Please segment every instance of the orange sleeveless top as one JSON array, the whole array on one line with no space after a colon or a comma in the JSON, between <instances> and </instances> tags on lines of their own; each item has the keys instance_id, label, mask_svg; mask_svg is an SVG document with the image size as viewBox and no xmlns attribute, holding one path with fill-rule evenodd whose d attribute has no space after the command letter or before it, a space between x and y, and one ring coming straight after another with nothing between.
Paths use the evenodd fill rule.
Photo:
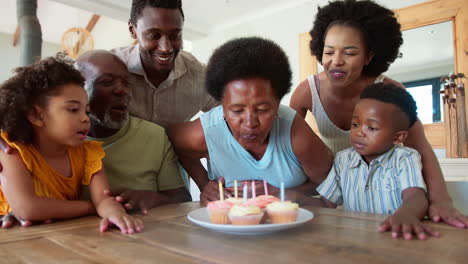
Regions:
<instances>
[{"instance_id":1,"label":"orange sleeveless top","mask_svg":"<svg viewBox=\"0 0 468 264\"><path fill-rule=\"evenodd\" d=\"M83 185L88 185L91 181L93 174L99 171L102 167L102 159L105 155L100 142L90 141L86 141L80 146L68 148L68 153L71 164L72 172L72 176L68 178L59 173L47 163L32 144L25 145L17 142L10 142L6 133L2 132L1 137L13 148L17 149L20 153L22 159L28 170L31 174L37 196L66 200L79 200L81 196L81 190ZM0 215L4 215L12 210L6 200L0 185Z\"/></svg>"}]
</instances>

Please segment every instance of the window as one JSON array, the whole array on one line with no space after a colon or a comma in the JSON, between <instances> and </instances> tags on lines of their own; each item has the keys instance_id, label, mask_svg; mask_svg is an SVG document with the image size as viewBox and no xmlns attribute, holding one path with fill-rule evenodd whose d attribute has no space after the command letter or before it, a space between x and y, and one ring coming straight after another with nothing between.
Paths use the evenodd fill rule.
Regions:
<instances>
[{"instance_id":1,"label":"window","mask_svg":"<svg viewBox=\"0 0 468 264\"><path fill-rule=\"evenodd\" d=\"M443 108L442 98L439 93L441 86L440 78L431 78L433 79L428 79L409 82L403 83L409 93L412 95L416 102L418 114L419 118L423 124L429 124L443 121L442 106Z\"/></svg>"}]
</instances>

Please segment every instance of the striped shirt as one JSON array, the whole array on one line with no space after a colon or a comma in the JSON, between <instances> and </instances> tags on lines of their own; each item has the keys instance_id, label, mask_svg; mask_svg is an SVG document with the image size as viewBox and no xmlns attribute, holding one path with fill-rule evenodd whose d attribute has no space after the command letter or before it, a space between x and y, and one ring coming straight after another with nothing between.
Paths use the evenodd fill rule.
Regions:
<instances>
[{"instance_id":1,"label":"striped shirt","mask_svg":"<svg viewBox=\"0 0 468 264\"><path fill-rule=\"evenodd\" d=\"M418 187L427 190L422 175L422 167L420 155L416 150L398 145L395 145L392 149L387 152L376 159L372 160L369 166L357 152L353 148L349 148L338 153L335 159L334 164L327 178L316 190L326 199L338 205L343 205L346 210L364 212L384 214L392 214L402 205L402 191L411 187Z\"/></svg>"}]
</instances>

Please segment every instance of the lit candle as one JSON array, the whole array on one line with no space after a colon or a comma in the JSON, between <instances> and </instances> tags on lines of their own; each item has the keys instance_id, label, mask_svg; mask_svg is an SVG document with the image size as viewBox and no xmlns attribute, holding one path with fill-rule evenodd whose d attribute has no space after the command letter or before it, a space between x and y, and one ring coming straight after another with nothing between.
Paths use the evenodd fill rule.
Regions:
<instances>
[{"instance_id":1,"label":"lit candle","mask_svg":"<svg viewBox=\"0 0 468 264\"><path fill-rule=\"evenodd\" d=\"M234 180L234 184L235 196L236 200L238 197L238 185L237 180Z\"/></svg>"},{"instance_id":2,"label":"lit candle","mask_svg":"<svg viewBox=\"0 0 468 264\"><path fill-rule=\"evenodd\" d=\"M222 201L224 200L223 189L222 182L220 181L218 181L219 188L219 192L220 200Z\"/></svg>"},{"instance_id":3,"label":"lit candle","mask_svg":"<svg viewBox=\"0 0 468 264\"><path fill-rule=\"evenodd\" d=\"M284 202L285 197L283 196L285 196L284 183L285 182L281 182L280 185L280 197L282 202Z\"/></svg>"}]
</instances>

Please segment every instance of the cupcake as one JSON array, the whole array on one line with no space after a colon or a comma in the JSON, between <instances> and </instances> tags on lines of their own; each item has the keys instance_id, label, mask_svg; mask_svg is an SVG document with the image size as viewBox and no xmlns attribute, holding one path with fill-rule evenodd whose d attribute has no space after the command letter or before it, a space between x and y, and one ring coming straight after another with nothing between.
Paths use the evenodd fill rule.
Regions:
<instances>
[{"instance_id":1,"label":"cupcake","mask_svg":"<svg viewBox=\"0 0 468 264\"><path fill-rule=\"evenodd\" d=\"M274 196L270 195L259 195L261 196L257 196L256 199L264 201L268 204L274 202L280 201L280 199Z\"/></svg>"},{"instance_id":2,"label":"cupcake","mask_svg":"<svg viewBox=\"0 0 468 264\"><path fill-rule=\"evenodd\" d=\"M243 203L243 199L242 198L238 198L232 197L231 198L227 198L226 201L230 202L234 205L235 204L241 204Z\"/></svg>"},{"instance_id":3,"label":"cupcake","mask_svg":"<svg viewBox=\"0 0 468 264\"><path fill-rule=\"evenodd\" d=\"M211 222L215 224L227 224L231 223L229 221L228 214L230 210L233 205L231 202L218 200L219 201L214 201L208 202L207 207L208 214Z\"/></svg>"},{"instance_id":4,"label":"cupcake","mask_svg":"<svg viewBox=\"0 0 468 264\"><path fill-rule=\"evenodd\" d=\"M290 201L283 201L285 202L277 201L279 202L275 202L268 204L266 210L268 215L270 219L273 224L281 223L285 223L292 222L296 221L298 214L298 209L299 207L297 203L293 203Z\"/></svg>"},{"instance_id":5,"label":"cupcake","mask_svg":"<svg viewBox=\"0 0 468 264\"><path fill-rule=\"evenodd\" d=\"M237 204L233 206L232 206L231 210L230 210L228 215L230 220L233 225L254 225L259 224L264 214L260 208L259 207L246 204Z\"/></svg>"},{"instance_id":6,"label":"cupcake","mask_svg":"<svg viewBox=\"0 0 468 264\"><path fill-rule=\"evenodd\" d=\"M264 215L262 218L261 223L263 223L267 220L267 216L266 209L267 205L272 202L268 199L263 199L259 197L248 199L247 204L249 205L256 206L260 208L264 214Z\"/></svg>"}]
</instances>

